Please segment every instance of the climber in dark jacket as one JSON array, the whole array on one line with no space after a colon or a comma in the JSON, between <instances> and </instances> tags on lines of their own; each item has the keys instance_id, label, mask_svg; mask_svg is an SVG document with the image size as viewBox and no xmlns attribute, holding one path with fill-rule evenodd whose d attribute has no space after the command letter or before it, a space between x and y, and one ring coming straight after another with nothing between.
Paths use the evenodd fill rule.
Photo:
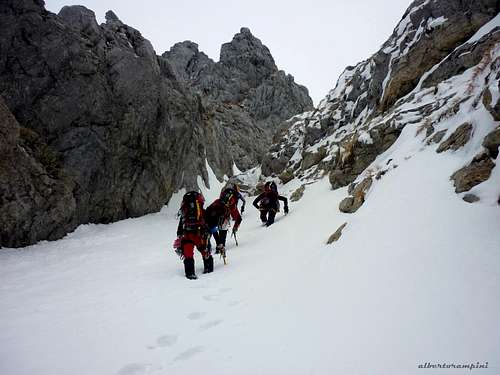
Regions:
<instances>
[{"instance_id":1,"label":"climber in dark jacket","mask_svg":"<svg viewBox=\"0 0 500 375\"><path fill-rule=\"evenodd\" d=\"M233 229L233 233L236 233L242 221L242 218L237 205L237 204L240 199L243 203L241 207L241 213L245 212L244 211L246 201L240 191L239 186L235 183L230 187L228 186L222 190L219 198L220 202L224 204L229 210L230 216L235 222Z\"/></svg>"},{"instance_id":2,"label":"climber in dark jacket","mask_svg":"<svg viewBox=\"0 0 500 375\"><path fill-rule=\"evenodd\" d=\"M209 232L214 238L216 242L216 253L220 253L220 252L225 250L225 245L227 234L227 228L229 224L230 216L230 208L226 205L219 199L216 199L205 211L205 221L208 227Z\"/></svg>"},{"instance_id":3,"label":"climber in dark jacket","mask_svg":"<svg viewBox=\"0 0 500 375\"><path fill-rule=\"evenodd\" d=\"M286 215L289 211L288 206L288 201L286 197L279 195L277 191L277 187L275 182L266 182L264 188L264 192L259 195L253 202L253 206L260 210L260 218L263 224L269 226L273 224L277 212L279 212L279 200L284 201L284 211Z\"/></svg>"},{"instance_id":4,"label":"climber in dark jacket","mask_svg":"<svg viewBox=\"0 0 500 375\"><path fill-rule=\"evenodd\" d=\"M206 215L206 220L208 224L210 233L212 234L216 242L216 254L220 253L225 254L225 250L227 234L230 224L230 219L234 219L234 223L232 231L234 235L236 233L242 221L242 218L237 206L238 201L241 200L243 203L241 207L241 212L244 213L245 204L245 200L240 191L239 186L235 183L230 186L226 186L221 192L220 197L216 200L207 208Z\"/></svg>"}]
</instances>

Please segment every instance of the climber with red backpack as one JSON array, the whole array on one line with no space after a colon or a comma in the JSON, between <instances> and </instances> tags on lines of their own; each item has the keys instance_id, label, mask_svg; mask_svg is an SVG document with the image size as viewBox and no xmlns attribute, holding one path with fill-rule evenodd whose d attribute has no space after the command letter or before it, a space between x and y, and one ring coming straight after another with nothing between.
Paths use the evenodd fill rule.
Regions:
<instances>
[{"instance_id":1,"label":"climber with red backpack","mask_svg":"<svg viewBox=\"0 0 500 375\"><path fill-rule=\"evenodd\" d=\"M279 200L284 201L284 211L287 215L289 211L288 206L288 202L287 198L278 194L277 186L274 181L267 181L264 186L264 192L257 196L253 202L253 206L260 210L260 218L263 224L269 226L273 224L275 219L276 213L279 212Z\"/></svg>"},{"instance_id":2,"label":"climber with red backpack","mask_svg":"<svg viewBox=\"0 0 500 375\"><path fill-rule=\"evenodd\" d=\"M194 191L190 191L184 195L179 212L180 218L177 233L178 239L173 243L177 253L183 258L185 270L185 274L188 279L198 279L195 273L194 252L195 245L201 254L204 262L204 269L203 273L208 273L213 272L214 262L209 247L209 235L207 226L205 221L204 198L201 193Z\"/></svg>"}]
</instances>

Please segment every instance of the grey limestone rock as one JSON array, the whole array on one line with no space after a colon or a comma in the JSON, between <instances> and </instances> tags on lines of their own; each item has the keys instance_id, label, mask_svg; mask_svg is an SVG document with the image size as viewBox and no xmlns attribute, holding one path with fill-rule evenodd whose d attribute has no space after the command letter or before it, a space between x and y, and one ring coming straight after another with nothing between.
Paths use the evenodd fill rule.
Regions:
<instances>
[{"instance_id":1,"label":"grey limestone rock","mask_svg":"<svg viewBox=\"0 0 500 375\"><path fill-rule=\"evenodd\" d=\"M348 213L353 213L363 204L359 202L359 201L355 203L355 201L354 197L350 196L348 196L341 201L339 205L339 209L341 212Z\"/></svg>"},{"instance_id":2,"label":"grey limestone rock","mask_svg":"<svg viewBox=\"0 0 500 375\"><path fill-rule=\"evenodd\" d=\"M500 99L497 98L497 100L494 104L492 101L492 96L489 87L486 87L483 94L483 103L485 107L490 113L494 119L496 121L500 121ZM500 87L500 74L496 74L498 75L495 77L497 84L496 82L497 87Z\"/></svg>"},{"instance_id":3,"label":"grey limestone rock","mask_svg":"<svg viewBox=\"0 0 500 375\"><path fill-rule=\"evenodd\" d=\"M386 124L370 131L370 135L373 141L372 143L364 143L355 138L350 137L341 143L346 151L343 153L342 157L337 157L334 164L329 170L329 180L333 189L348 185L356 179L358 175L374 161L377 156L389 148L397 139L402 129Z\"/></svg>"},{"instance_id":4,"label":"grey limestone rock","mask_svg":"<svg viewBox=\"0 0 500 375\"><path fill-rule=\"evenodd\" d=\"M403 52L407 46L411 46L407 52L390 61L390 69L391 75L381 100L381 108L386 109L399 98L408 93L415 87L423 73L439 62L457 47L468 39L485 23L498 14L500 6L496 0L467 1L452 0L448 1L431 1L417 0L411 4L403 18L407 17L411 23L410 30L402 41L398 39L399 29L394 30L393 38L398 42L384 44L382 51L392 52L396 48ZM455 73L451 72L451 66L443 68L449 72L442 74L441 79L459 72L455 68ZM440 18L445 19L444 24L435 27L432 21ZM423 26L423 35L414 42L415 35L421 32Z\"/></svg>"},{"instance_id":5,"label":"grey limestone rock","mask_svg":"<svg viewBox=\"0 0 500 375\"><path fill-rule=\"evenodd\" d=\"M221 48L220 59L220 64L229 72L232 77L236 77L235 84L229 82L229 90L235 95L234 100L239 101L240 95L246 92L251 88L256 88L265 80L278 71L273 58L268 48L262 44L258 38L254 37L248 28L241 28L240 33L236 34L231 42L223 44Z\"/></svg>"},{"instance_id":6,"label":"grey limestone rock","mask_svg":"<svg viewBox=\"0 0 500 375\"><path fill-rule=\"evenodd\" d=\"M495 167L495 163L490 158L487 153L482 153L475 156L470 164L456 171L450 178L454 183L456 193L468 191L473 187L485 181L490 177L492 169Z\"/></svg>"},{"instance_id":7,"label":"grey limestone rock","mask_svg":"<svg viewBox=\"0 0 500 375\"><path fill-rule=\"evenodd\" d=\"M270 138L277 129L278 125L295 114L312 109L312 101L309 96L306 88L295 83L292 76L278 70L268 48L246 28L242 28L240 32L234 36L233 41L223 44L219 62L214 62L203 53L198 51L198 46L190 41L179 43L163 54L162 58L171 66L177 78L185 83L195 91L202 99L203 105L210 111L222 111L221 106L223 105L232 112L241 112L234 115L240 117L242 112L247 115L254 126L258 126L266 132L266 138ZM262 151L270 146L270 140L264 139Z\"/></svg>"},{"instance_id":8,"label":"grey limestone rock","mask_svg":"<svg viewBox=\"0 0 500 375\"><path fill-rule=\"evenodd\" d=\"M64 6L58 14L65 22L75 29L89 37L92 42L95 42L99 39L100 29L95 17L95 13L91 10L84 7L84 6L75 5L73 6Z\"/></svg>"},{"instance_id":9,"label":"grey limestone rock","mask_svg":"<svg viewBox=\"0 0 500 375\"><path fill-rule=\"evenodd\" d=\"M112 10L108 10L105 15L105 18L107 23L111 23L115 22L117 23L121 23L120 19L118 17Z\"/></svg>"},{"instance_id":10,"label":"grey limestone rock","mask_svg":"<svg viewBox=\"0 0 500 375\"><path fill-rule=\"evenodd\" d=\"M370 188L373 181L371 177L365 177L360 183L353 185L353 187L349 189L349 193L353 195L345 198L340 202L339 207L339 211L346 213L353 213L357 211L361 207L365 201L365 197L367 192Z\"/></svg>"},{"instance_id":11,"label":"grey limestone rock","mask_svg":"<svg viewBox=\"0 0 500 375\"><path fill-rule=\"evenodd\" d=\"M482 144L487 150L489 154L492 159L496 159L499 153L500 141L500 126L499 126L485 137Z\"/></svg>"},{"instance_id":12,"label":"grey limestone rock","mask_svg":"<svg viewBox=\"0 0 500 375\"><path fill-rule=\"evenodd\" d=\"M471 203L479 202L480 198L473 194L469 193L467 194L465 194L462 199L466 202Z\"/></svg>"},{"instance_id":13,"label":"grey limestone rock","mask_svg":"<svg viewBox=\"0 0 500 375\"><path fill-rule=\"evenodd\" d=\"M327 149L326 161L319 162L317 168L328 172L333 188L348 185L385 147L380 147L380 139L374 139L374 145L354 145L354 149L347 159L338 151L358 130L367 127L373 128L372 120L382 117L389 117L400 104L414 100L415 93L408 95L427 71L436 66L423 82L422 87L432 87L443 80L463 72L480 61L491 48L498 44L498 30L494 29L475 43L464 44L480 27L497 15L500 10L498 2L494 0L466 1L433 1L417 0L412 2L389 38L375 54L354 66L347 67L338 79L336 87L321 101L317 109L302 114L295 124L292 120L286 125L291 131L282 133L263 158L262 170L264 174L279 174L285 169L293 169L298 176L302 171L300 164L309 165L311 160L307 148L316 144L327 138L332 140ZM426 103L410 111L417 112L420 118L429 117L442 103ZM398 116L393 116L391 122L398 123L390 141L394 142L402 127L406 125L403 121L404 114L401 110ZM431 123L426 129L427 143L440 142L441 131L431 135L434 130ZM486 91L483 100L490 113L495 117L497 104L492 102ZM305 158L290 160L298 149ZM374 127L387 127L384 121ZM458 111L460 102L452 110ZM391 142L382 142L390 147Z\"/></svg>"},{"instance_id":14,"label":"grey limestone rock","mask_svg":"<svg viewBox=\"0 0 500 375\"><path fill-rule=\"evenodd\" d=\"M167 60L174 73L177 80L188 83L197 79L201 71L206 68L214 65L214 63L205 53L198 51L198 45L190 41L186 41L177 43L168 51L162 54L163 59Z\"/></svg>"},{"instance_id":15,"label":"grey limestone rock","mask_svg":"<svg viewBox=\"0 0 500 375\"><path fill-rule=\"evenodd\" d=\"M72 192L74 184L65 174L61 166L58 153L45 144L35 132L20 126L0 95L0 151L2 155L0 162L0 247L16 247L28 245L42 239L58 239L76 227L75 216L76 205Z\"/></svg>"},{"instance_id":16,"label":"grey limestone rock","mask_svg":"<svg viewBox=\"0 0 500 375\"><path fill-rule=\"evenodd\" d=\"M432 87L445 80L455 75L461 74L467 69L477 65L488 51L500 42L500 27L498 27L492 32L485 35L473 44L466 43L460 46L456 49L429 74L423 82L422 87Z\"/></svg>"},{"instance_id":17,"label":"grey limestone rock","mask_svg":"<svg viewBox=\"0 0 500 375\"><path fill-rule=\"evenodd\" d=\"M445 130L441 130L437 132L433 134L433 136L428 139L427 144L429 145L435 143L440 143L447 131Z\"/></svg>"},{"instance_id":18,"label":"grey limestone rock","mask_svg":"<svg viewBox=\"0 0 500 375\"><path fill-rule=\"evenodd\" d=\"M302 185L294 191L290 197L291 202L295 202L301 199L302 198L305 191L305 186L304 184Z\"/></svg>"},{"instance_id":19,"label":"grey limestone rock","mask_svg":"<svg viewBox=\"0 0 500 375\"><path fill-rule=\"evenodd\" d=\"M0 221L14 223L7 229L3 229L1 246L18 246L58 237L82 223L105 223L158 211L178 188L197 188L198 175L208 184L207 159L217 176L231 175L233 162L241 169L253 167L260 162L276 125L290 116L313 107L307 92L287 76L280 75L267 48L247 30L243 30L224 48L220 63L214 63L191 42L180 43L164 56L157 56L150 42L137 30L125 24L111 11L106 13L106 22L98 26L93 12L81 6L64 7L57 16L45 10L43 0L4 0L0 5L0 89L6 105L29 140L29 152L16 184L10 179L2 179L1 188L9 192L37 185L50 187L54 193L45 206L35 197L24 202L27 212L41 222L32 225L23 215L11 216L9 209L0 212ZM42 183L34 177L34 169L50 168L42 162L56 158L58 175L49 175ZM8 148L16 138L15 128L2 128L5 135L1 148ZM11 174L15 159L2 160L4 173ZM278 88L258 89L262 85L274 86L276 78L282 85ZM269 108L257 109L259 103L269 100ZM58 208L57 199L69 208L63 212ZM17 229L19 225L26 225L26 231Z\"/></svg>"},{"instance_id":20,"label":"grey limestone rock","mask_svg":"<svg viewBox=\"0 0 500 375\"><path fill-rule=\"evenodd\" d=\"M331 235L327 241L327 244L331 244L339 240L342 234L343 229L347 226L347 222L345 222Z\"/></svg>"},{"instance_id":21,"label":"grey limestone rock","mask_svg":"<svg viewBox=\"0 0 500 375\"><path fill-rule=\"evenodd\" d=\"M469 140L472 134L473 128L472 124L467 122L461 125L444 141L440 144L436 151L438 153L445 152L443 151L451 150L455 151L464 146Z\"/></svg>"}]
</instances>

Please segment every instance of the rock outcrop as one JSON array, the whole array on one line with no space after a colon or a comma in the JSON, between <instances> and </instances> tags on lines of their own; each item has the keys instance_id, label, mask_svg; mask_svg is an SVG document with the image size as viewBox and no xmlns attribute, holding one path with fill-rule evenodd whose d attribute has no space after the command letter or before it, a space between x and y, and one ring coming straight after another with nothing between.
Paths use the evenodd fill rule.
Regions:
<instances>
[{"instance_id":1,"label":"rock outcrop","mask_svg":"<svg viewBox=\"0 0 500 375\"><path fill-rule=\"evenodd\" d=\"M40 136L32 130L20 126L0 95L0 152L2 156L0 160L0 206L1 210L0 231L0 243L4 246L22 246L31 244L42 239L58 239L74 227L76 204L73 194L74 183L65 173L61 165L60 155L43 142Z\"/></svg>"},{"instance_id":2,"label":"rock outcrop","mask_svg":"<svg viewBox=\"0 0 500 375\"><path fill-rule=\"evenodd\" d=\"M496 159L499 153L500 141L500 126L499 126L485 137L482 144L486 149L489 155L492 159Z\"/></svg>"},{"instance_id":3,"label":"rock outcrop","mask_svg":"<svg viewBox=\"0 0 500 375\"><path fill-rule=\"evenodd\" d=\"M424 73L437 64L458 46L466 41L483 25L499 13L499 5L496 0L464 1L440 1L418 0L412 3L404 15L388 42L383 45L381 52L389 55L388 68L389 72L382 84L382 94L380 98L380 105L382 109L387 109L400 98L412 91L420 80ZM438 80L440 82L460 72L460 68L454 70L442 67L444 73ZM476 64L480 61L470 61L468 68ZM468 67L453 58L462 67ZM433 78L429 78L428 84L432 85ZM482 51L478 51L478 55L483 55Z\"/></svg>"},{"instance_id":4,"label":"rock outcrop","mask_svg":"<svg viewBox=\"0 0 500 375\"><path fill-rule=\"evenodd\" d=\"M111 11L106 14L106 22L98 26L93 12L81 6L64 7L58 15L46 11L41 0L7 0L0 3L0 91L10 112L36 145L42 145L54 155L65 181L60 194L72 202L62 216L55 198L42 207L25 201L32 213L24 218L28 232L6 229L0 246L20 246L40 240L60 237L82 223L104 223L157 211L168 201L172 193L182 187L195 188L199 175L208 183L206 160L219 177L232 174L234 163L242 170L257 165L269 143L254 141L273 132L277 125L293 115L313 107L305 88L295 84L292 77L278 71L267 48L245 28L224 48L220 63L214 63L197 49L195 43L185 42L174 46L167 56L157 56L151 44L135 29L126 25ZM20 191L24 188L15 180L2 179L1 184L5 191ZM4 206L0 203L1 222L7 222ZM52 217L44 224L36 219L44 215ZM40 162L38 153L32 152L32 163ZM21 179L28 178L28 171L22 172Z\"/></svg>"},{"instance_id":5,"label":"rock outcrop","mask_svg":"<svg viewBox=\"0 0 500 375\"><path fill-rule=\"evenodd\" d=\"M465 166L457 171L450 177L454 183L456 193L468 191L473 187L485 181L490 177L492 169L495 167L495 164L486 153L481 153L474 158L469 165Z\"/></svg>"},{"instance_id":6,"label":"rock outcrop","mask_svg":"<svg viewBox=\"0 0 500 375\"><path fill-rule=\"evenodd\" d=\"M291 194L290 199L291 202L296 202L300 200L302 198L305 191L305 185L302 185L298 188Z\"/></svg>"},{"instance_id":7,"label":"rock outcrop","mask_svg":"<svg viewBox=\"0 0 500 375\"><path fill-rule=\"evenodd\" d=\"M436 150L437 154L448 150L452 150L456 151L465 145L469 140L471 138L473 127L471 123L464 123L457 128L446 140L442 142Z\"/></svg>"},{"instance_id":8,"label":"rock outcrop","mask_svg":"<svg viewBox=\"0 0 500 375\"><path fill-rule=\"evenodd\" d=\"M465 194L462 199L466 202L469 203L474 203L480 201L480 198L473 194L467 193L469 194Z\"/></svg>"},{"instance_id":9,"label":"rock outcrop","mask_svg":"<svg viewBox=\"0 0 500 375\"><path fill-rule=\"evenodd\" d=\"M343 229L347 226L347 222L345 222L329 237L326 243L328 245L339 240L342 235L342 233Z\"/></svg>"},{"instance_id":10,"label":"rock outcrop","mask_svg":"<svg viewBox=\"0 0 500 375\"><path fill-rule=\"evenodd\" d=\"M176 77L186 83L202 99L203 105L213 112L219 112L224 108L237 112L236 116L247 116L248 124L256 124L267 133L265 138L270 138L276 130L276 126L297 113L312 109L312 101L309 97L306 88L295 83L293 77L278 69L267 47L246 28L242 28L239 33L235 35L231 42L222 45L219 63L215 63L202 52L198 51L198 46L191 42L178 43L162 55L162 59L166 60L172 67ZM263 139L266 149L270 144L270 140Z\"/></svg>"},{"instance_id":11,"label":"rock outcrop","mask_svg":"<svg viewBox=\"0 0 500 375\"><path fill-rule=\"evenodd\" d=\"M424 0L416 0L411 4L391 36L376 54L354 66L347 67L339 78L336 86L320 103L317 109L297 115L288 121L288 128L281 132L263 160L262 171L265 175L286 175L289 181L291 173L304 183L328 175L332 188L336 189L368 176L375 160L392 146L404 128L410 125L418 128L416 136L424 136L425 145L439 144L447 133L451 135L439 145L438 153L447 149L460 150L473 136L484 137L484 132L495 127L499 103L499 70L498 59L500 36L499 3L493 0L467 1L454 0L443 2ZM461 118L457 115L463 107L469 108L468 114L486 110L493 117L478 124L476 118ZM485 141L484 148L496 152L494 131ZM348 197L341 207L352 212L358 204L354 204L354 197ZM465 152L478 152L476 139Z\"/></svg>"},{"instance_id":12,"label":"rock outcrop","mask_svg":"<svg viewBox=\"0 0 500 375\"><path fill-rule=\"evenodd\" d=\"M346 213L353 213L357 211L361 207L365 201L365 197L373 182L372 178L371 176L363 179L360 183L354 184L349 186L349 192L351 195L345 198L340 202L339 207L339 211Z\"/></svg>"}]
</instances>

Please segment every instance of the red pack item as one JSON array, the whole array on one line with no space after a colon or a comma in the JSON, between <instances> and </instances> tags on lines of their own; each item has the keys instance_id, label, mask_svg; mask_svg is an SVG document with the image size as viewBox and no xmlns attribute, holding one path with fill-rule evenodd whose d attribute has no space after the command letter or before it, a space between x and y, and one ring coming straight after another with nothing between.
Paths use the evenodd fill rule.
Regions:
<instances>
[{"instance_id":1,"label":"red pack item","mask_svg":"<svg viewBox=\"0 0 500 375\"><path fill-rule=\"evenodd\" d=\"M181 248L181 237L180 239L179 237L175 239L173 243L173 247L174 249L178 249Z\"/></svg>"},{"instance_id":2,"label":"red pack item","mask_svg":"<svg viewBox=\"0 0 500 375\"><path fill-rule=\"evenodd\" d=\"M193 233L186 233L182 238L182 248L183 254L185 258L193 258L194 254L194 248L196 247L201 254L206 258L210 256L210 252L207 249L207 239L202 235L197 234Z\"/></svg>"}]
</instances>

